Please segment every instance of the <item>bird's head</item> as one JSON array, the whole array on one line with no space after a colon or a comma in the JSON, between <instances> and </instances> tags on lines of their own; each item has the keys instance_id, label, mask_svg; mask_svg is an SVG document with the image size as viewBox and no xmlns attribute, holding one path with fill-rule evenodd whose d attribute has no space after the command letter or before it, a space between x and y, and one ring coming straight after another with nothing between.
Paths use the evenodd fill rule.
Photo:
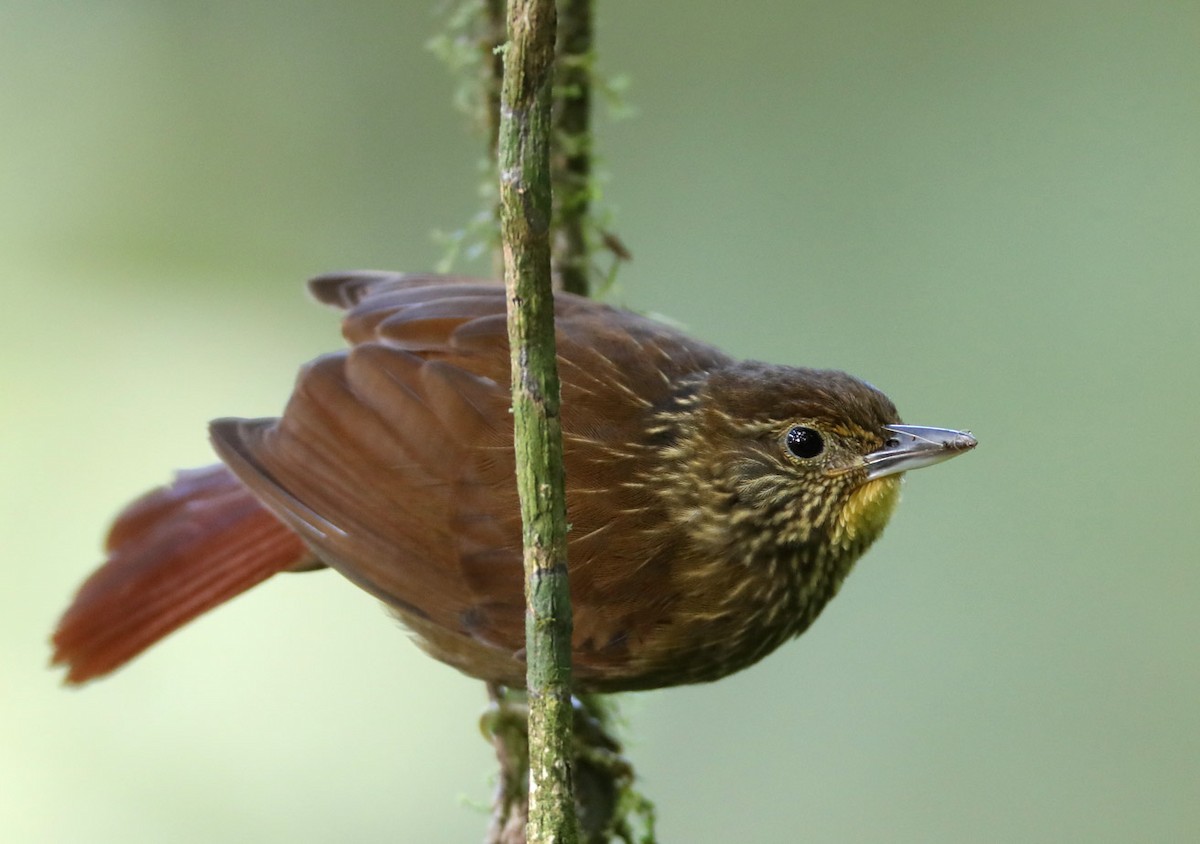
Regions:
<instances>
[{"instance_id":1,"label":"bird's head","mask_svg":"<svg viewBox=\"0 0 1200 844\"><path fill-rule=\"evenodd\" d=\"M898 502L902 472L942 461L975 447L971 434L953 430L902 425L894 404L878 389L845 373L743 362L713 373L682 395L668 414L670 435L662 466L673 518L684 525L697 545L709 547L714 553L746 559L787 549L854 559L879 535Z\"/></svg>"}]
</instances>

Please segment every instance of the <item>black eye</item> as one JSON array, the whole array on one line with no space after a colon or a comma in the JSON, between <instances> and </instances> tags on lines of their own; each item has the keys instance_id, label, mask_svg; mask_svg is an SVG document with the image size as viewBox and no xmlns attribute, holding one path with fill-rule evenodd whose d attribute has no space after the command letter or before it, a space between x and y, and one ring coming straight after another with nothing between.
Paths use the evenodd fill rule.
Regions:
<instances>
[{"instance_id":1,"label":"black eye","mask_svg":"<svg viewBox=\"0 0 1200 844\"><path fill-rule=\"evenodd\" d=\"M824 445L821 435L815 429L799 426L790 429L786 437L786 446L791 454L798 458L805 459L815 457L823 451Z\"/></svg>"}]
</instances>

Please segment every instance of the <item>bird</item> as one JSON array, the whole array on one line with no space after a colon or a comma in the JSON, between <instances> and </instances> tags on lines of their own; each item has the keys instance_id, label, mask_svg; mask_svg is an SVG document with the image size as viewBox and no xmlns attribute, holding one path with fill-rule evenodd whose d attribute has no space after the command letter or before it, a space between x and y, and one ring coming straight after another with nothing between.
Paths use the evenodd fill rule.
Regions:
<instances>
[{"instance_id":1,"label":"bird","mask_svg":"<svg viewBox=\"0 0 1200 844\"><path fill-rule=\"evenodd\" d=\"M53 663L66 667L65 682L76 685L108 674L192 619L281 572L333 568L383 603L427 653L472 677L512 689L525 686L525 617L521 522L515 478L505 289L494 282L457 276L352 270L313 278L308 287L316 301L342 309L346 347L304 365L280 418L219 418L208 427L220 464L187 470L128 505L110 526L102 565L85 580L52 634ZM970 451L977 441L968 431L905 424L884 392L845 372L739 360L663 322L568 293L555 294L555 322L569 534L567 556L573 616L573 689L581 693L634 691L713 681L752 665L808 628L839 589L859 556L879 537L897 505L904 473Z\"/></svg>"}]
</instances>

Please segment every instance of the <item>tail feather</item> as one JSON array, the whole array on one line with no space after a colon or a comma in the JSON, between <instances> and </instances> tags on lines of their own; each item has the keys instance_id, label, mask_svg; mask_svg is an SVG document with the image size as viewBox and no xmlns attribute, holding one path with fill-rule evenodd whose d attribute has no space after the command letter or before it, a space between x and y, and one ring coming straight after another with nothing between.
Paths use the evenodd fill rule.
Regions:
<instances>
[{"instance_id":1,"label":"tail feather","mask_svg":"<svg viewBox=\"0 0 1200 844\"><path fill-rule=\"evenodd\" d=\"M67 683L80 683L110 672L187 622L283 570L311 567L316 562L299 537L271 514L222 464L178 473L172 484L152 491L128 506L115 521L106 541L107 560L84 583L53 634L54 664L68 665Z\"/></svg>"}]
</instances>

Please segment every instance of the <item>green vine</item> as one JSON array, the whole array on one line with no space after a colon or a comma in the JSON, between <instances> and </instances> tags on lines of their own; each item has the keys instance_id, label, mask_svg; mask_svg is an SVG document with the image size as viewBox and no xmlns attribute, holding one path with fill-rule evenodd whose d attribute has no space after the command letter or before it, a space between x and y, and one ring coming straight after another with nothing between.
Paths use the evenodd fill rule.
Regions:
<instances>
[{"instance_id":1,"label":"green vine","mask_svg":"<svg viewBox=\"0 0 1200 844\"><path fill-rule=\"evenodd\" d=\"M495 164L495 141L498 95L497 51L503 48L503 32L496 24L503 19L503 2L492 0L444 0L435 12L442 21L441 31L426 41L426 46L445 66L455 81L452 91L453 107L468 118L473 130L488 141L477 162L479 210L457 228L434 230L433 237L443 250L435 269L448 273L460 266L484 261L499 250L498 197ZM560 224L560 209L584 204L588 209L583 222L591 295L602 299L613 291L621 262L632 259L629 250L613 232L614 214L604 204L604 186L611 179L602 159L586 141L556 130L554 144L567 155L588 151L592 164L587 179L566 189L572 194L555 204L552 226L557 230ZM598 71L594 49L581 55L565 57L558 65L585 74L583 82L554 86L553 98L560 103L582 86L590 87L608 122L617 122L637 115L626 96L632 82L627 74L606 75ZM500 268L493 263L493 272L499 276ZM565 192L561 181L555 189Z\"/></svg>"}]
</instances>

